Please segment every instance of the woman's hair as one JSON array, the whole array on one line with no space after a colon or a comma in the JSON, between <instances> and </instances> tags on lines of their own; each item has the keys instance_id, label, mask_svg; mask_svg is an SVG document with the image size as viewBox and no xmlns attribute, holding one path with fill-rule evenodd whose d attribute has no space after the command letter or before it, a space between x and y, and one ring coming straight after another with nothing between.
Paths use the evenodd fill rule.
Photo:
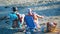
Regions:
<instances>
[{"instance_id":1,"label":"woman's hair","mask_svg":"<svg viewBox=\"0 0 60 34\"><path fill-rule=\"evenodd\" d=\"M12 7L13 12L14 11L17 11L18 10L17 7Z\"/></svg>"}]
</instances>

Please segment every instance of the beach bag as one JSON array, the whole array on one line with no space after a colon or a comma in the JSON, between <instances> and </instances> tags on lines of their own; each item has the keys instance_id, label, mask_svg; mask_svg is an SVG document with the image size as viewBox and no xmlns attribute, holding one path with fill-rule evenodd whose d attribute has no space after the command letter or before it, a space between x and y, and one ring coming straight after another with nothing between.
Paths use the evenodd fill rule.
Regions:
<instances>
[{"instance_id":1,"label":"beach bag","mask_svg":"<svg viewBox=\"0 0 60 34\"><path fill-rule=\"evenodd\" d=\"M48 22L47 24L47 28L49 32L53 32L55 30L57 23L52 22Z\"/></svg>"}]
</instances>

